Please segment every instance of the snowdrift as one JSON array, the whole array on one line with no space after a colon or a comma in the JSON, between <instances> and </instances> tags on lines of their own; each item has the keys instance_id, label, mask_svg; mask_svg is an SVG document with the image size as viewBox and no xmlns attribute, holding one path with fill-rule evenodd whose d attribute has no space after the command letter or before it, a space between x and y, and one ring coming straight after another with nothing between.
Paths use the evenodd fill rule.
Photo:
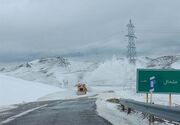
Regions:
<instances>
[{"instance_id":1,"label":"snowdrift","mask_svg":"<svg viewBox=\"0 0 180 125\"><path fill-rule=\"evenodd\" d=\"M39 98L47 94L59 91L60 89L56 87L39 83L35 82L26 81L21 79L11 77L3 75L0 74L0 105L6 105L19 103L26 102L34 101Z\"/></svg>"}]
</instances>

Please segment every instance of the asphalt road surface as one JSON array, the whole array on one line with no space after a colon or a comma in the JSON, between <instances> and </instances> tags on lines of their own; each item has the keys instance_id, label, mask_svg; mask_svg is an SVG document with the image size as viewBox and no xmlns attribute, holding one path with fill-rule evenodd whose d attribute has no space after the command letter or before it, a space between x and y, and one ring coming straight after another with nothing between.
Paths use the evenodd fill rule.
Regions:
<instances>
[{"instance_id":1,"label":"asphalt road surface","mask_svg":"<svg viewBox=\"0 0 180 125\"><path fill-rule=\"evenodd\" d=\"M36 102L25 104L18 106L18 108L10 110L11 111L2 112L0 115L0 125L1 125L3 121L6 121L13 116L17 116L17 114L19 114L30 109L40 106L45 105L47 105L41 108L40 108L22 116L20 116L6 123L3 123L3 125L112 125L108 121L99 116L98 115L96 111L96 107L95 103L96 99L92 98L91 99L87 98L78 98L80 99L68 100L60 100L52 101L40 102Z\"/></svg>"}]
</instances>

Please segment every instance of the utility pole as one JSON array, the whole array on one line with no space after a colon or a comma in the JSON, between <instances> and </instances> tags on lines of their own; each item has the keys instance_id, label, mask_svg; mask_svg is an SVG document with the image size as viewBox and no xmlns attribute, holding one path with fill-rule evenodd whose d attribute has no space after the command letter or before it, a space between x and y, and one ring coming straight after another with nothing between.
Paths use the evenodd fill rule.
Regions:
<instances>
[{"instance_id":1,"label":"utility pole","mask_svg":"<svg viewBox=\"0 0 180 125\"><path fill-rule=\"evenodd\" d=\"M134 27L136 26L133 25L131 20L129 20L129 24L127 24L128 32L129 33L125 36L128 37L128 44L127 49L128 47L127 55L128 60L129 58L129 63L131 64L135 64L136 62L136 49L135 42L135 38L137 38L134 33Z\"/></svg>"}]
</instances>

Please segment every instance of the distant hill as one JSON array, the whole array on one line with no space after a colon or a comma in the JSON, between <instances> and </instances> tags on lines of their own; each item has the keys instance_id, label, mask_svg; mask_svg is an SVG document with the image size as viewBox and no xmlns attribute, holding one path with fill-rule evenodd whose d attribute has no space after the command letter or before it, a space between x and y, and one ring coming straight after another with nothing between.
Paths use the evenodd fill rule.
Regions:
<instances>
[{"instance_id":1,"label":"distant hill","mask_svg":"<svg viewBox=\"0 0 180 125\"><path fill-rule=\"evenodd\" d=\"M107 83L109 79L110 81L115 80L119 83L118 81L120 77L124 77L120 79L128 79L128 77L131 72L132 71L127 72L124 70L127 70L130 66L128 63L127 59L123 58L117 58L110 60L102 61L96 60L98 61L92 60L84 60L81 58L71 59L69 60L62 57L54 57L50 58L45 58L37 59L32 61L17 65L18 64L11 66L3 67L0 69L0 73L11 76L20 78L25 80L41 82L42 83L48 84L60 87L69 86L74 86L77 82L78 81L82 81L86 82L86 81L91 84L91 82L97 82L98 84L101 82ZM160 57L153 58L149 57L138 57L137 61L137 65L136 68L145 68L166 69L173 68L175 69L180 68L180 56L162 56ZM131 77L135 77L135 75ZM106 72L106 75L102 75L105 74ZM109 75L107 74L110 73ZM116 77L113 76L118 76Z\"/></svg>"}]
</instances>

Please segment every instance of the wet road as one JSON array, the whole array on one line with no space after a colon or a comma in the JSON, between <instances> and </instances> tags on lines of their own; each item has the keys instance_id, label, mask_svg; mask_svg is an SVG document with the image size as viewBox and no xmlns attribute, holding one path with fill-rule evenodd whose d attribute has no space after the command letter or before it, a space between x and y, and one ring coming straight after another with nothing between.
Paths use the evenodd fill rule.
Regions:
<instances>
[{"instance_id":1,"label":"wet road","mask_svg":"<svg viewBox=\"0 0 180 125\"><path fill-rule=\"evenodd\" d=\"M47 105L43 107L29 113L25 115L18 117L13 120L3 124L4 125L111 125L110 123L98 115L96 111L96 107L95 103L96 99L92 98L91 99L87 98L79 98L81 99L69 100L64 100L51 101L41 102L37 102L26 104L19 106L19 108L11 110L7 112L4 112L4 114L0 116L0 125L2 124L2 121L6 120L11 117L20 113L38 106L45 105L45 104Z\"/></svg>"}]
</instances>

